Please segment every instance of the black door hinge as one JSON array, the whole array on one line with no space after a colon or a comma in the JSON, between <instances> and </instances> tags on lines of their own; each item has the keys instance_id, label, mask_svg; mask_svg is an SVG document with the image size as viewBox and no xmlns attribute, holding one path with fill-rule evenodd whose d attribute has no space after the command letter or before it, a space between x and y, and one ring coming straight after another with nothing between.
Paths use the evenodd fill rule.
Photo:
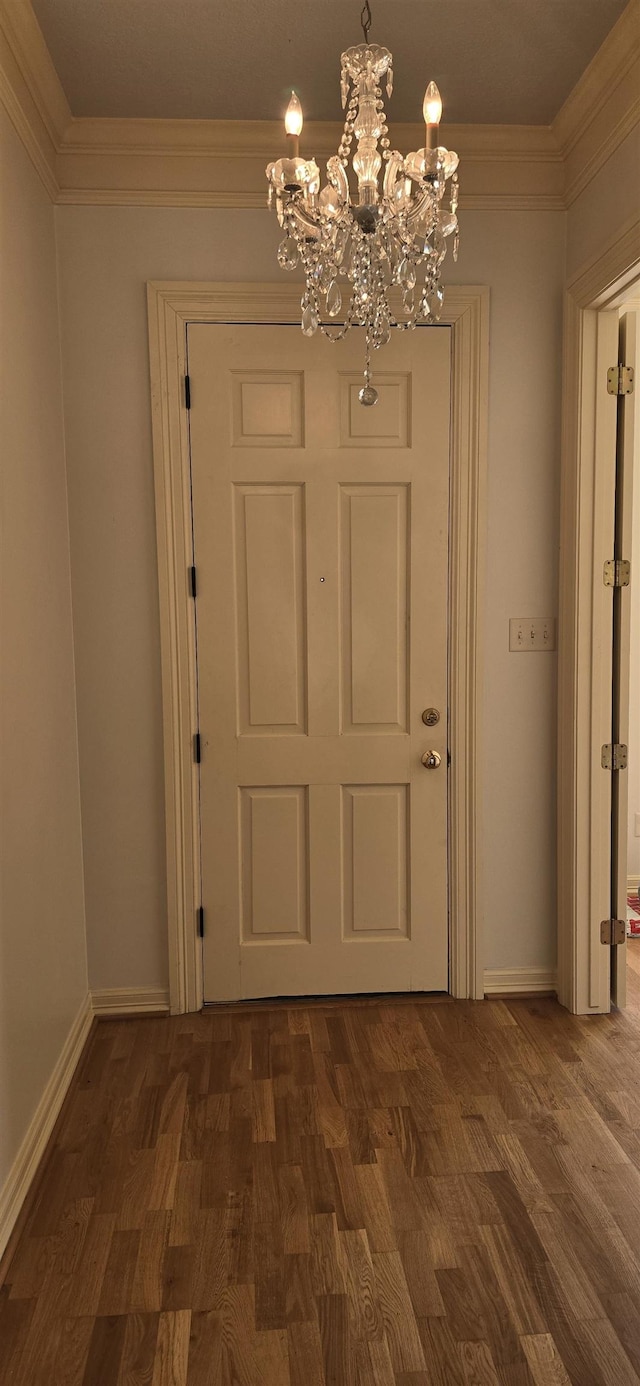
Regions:
<instances>
[{"instance_id":1,"label":"black door hinge","mask_svg":"<svg viewBox=\"0 0 640 1386\"><path fill-rule=\"evenodd\" d=\"M194 599L196 596L196 569L195 565L191 565L189 571L189 578L190 594Z\"/></svg>"},{"instance_id":2,"label":"black door hinge","mask_svg":"<svg viewBox=\"0 0 640 1386\"><path fill-rule=\"evenodd\" d=\"M204 934L204 910L203 906L200 906L197 911L197 931L198 937L203 938Z\"/></svg>"},{"instance_id":3,"label":"black door hinge","mask_svg":"<svg viewBox=\"0 0 640 1386\"><path fill-rule=\"evenodd\" d=\"M201 764L201 736L198 731L194 736L194 760L196 764Z\"/></svg>"},{"instance_id":4,"label":"black door hinge","mask_svg":"<svg viewBox=\"0 0 640 1386\"><path fill-rule=\"evenodd\" d=\"M191 405L191 398L190 377L187 373L184 378L185 404L186 409L190 411Z\"/></svg>"}]
</instances>

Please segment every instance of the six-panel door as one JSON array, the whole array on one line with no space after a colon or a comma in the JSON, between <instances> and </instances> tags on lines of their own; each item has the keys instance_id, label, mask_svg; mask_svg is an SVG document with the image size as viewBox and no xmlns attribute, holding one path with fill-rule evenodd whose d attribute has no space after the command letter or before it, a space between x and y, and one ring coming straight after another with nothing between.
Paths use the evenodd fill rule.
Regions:
<instances>
[{"instance_id":1,"label":"six-panel door","mask_svg":"<svg viewBox=\"0 0 640 1386\"><path fill-rule=\"evenodd\" d=\"M189 327L190 413L200 722L205 1001L278 995L447 989L448 976L447 877L447 615L450 332L443 327L399 335L375 360L379 404L365 409L357 400L363 344L360 332L337 346L301 337L299 327L197 325ZM439 769L425 770L421 755L432 748L442 756ZM426 706L440 709L440 723L428 729L421 720Z\"/></svg>"}]
</instances>

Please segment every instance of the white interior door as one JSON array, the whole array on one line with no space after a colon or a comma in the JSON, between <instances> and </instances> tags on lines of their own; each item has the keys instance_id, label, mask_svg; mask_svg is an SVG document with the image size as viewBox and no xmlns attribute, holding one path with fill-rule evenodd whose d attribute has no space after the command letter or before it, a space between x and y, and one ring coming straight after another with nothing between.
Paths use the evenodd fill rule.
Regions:
<instances>
[{"instance_id":1,"label":"white interior door","mask_svg":"<svg viewBox=\"0 0 640 1386\"><path fill-rule=\"evenodd\" d=\"M197 572L197 627L200 733L202 898L205 909L204 992L206 1002L263 996L447 989L448 979L447 862L447 624L450 377L450 329L435 327L397 336L376 361L379 404L366 409L357 402L363 345L360 332L334 348L323 339L302 340L298 327L195 324L188 331L194 556ZM441 759L437 768L425 768L421 757L431 750ZM438 724L425 726L422 713L437 708Z\"/></svg>"}]
</instances>

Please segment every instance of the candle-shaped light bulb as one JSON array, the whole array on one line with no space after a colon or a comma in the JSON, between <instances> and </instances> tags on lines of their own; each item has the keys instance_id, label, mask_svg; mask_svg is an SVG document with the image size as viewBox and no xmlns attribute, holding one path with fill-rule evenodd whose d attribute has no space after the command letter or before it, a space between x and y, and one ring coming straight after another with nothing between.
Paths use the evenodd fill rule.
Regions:
<instances>
[{"instance_id":1,"label":"candle-shaped light bulb","mask_svg":"<svg viewBox=\"0 0 640 1386\"><path fill-rule=\"evenodd\" d=\"M426 125L439 125L442 115L442 102L439 90L435 82L430 81L426 90L423 105L423 114Z\"/></svg>"},{"instance_id":2,"label":"candle-shaped light bulb","mask_svg":"<svg viewBox=\"0 0 640 1386\"><path fill-rule=\"evenodd\" d=\"M439 90L435 82L430 81L426 90L423 105L423 112L426 128L426 149L432 149L434 142L434 130L439 125L442 114L442 102Z\"/></svg>"},{"instance_id":3,"label":"candle-shaped light bulb","mask_svg":"<svg viewBox=\"0 0 640 1386\"><path fill-rule=\"evenodd\" d=\"M299 137L303 124L303 114L300 101L295 91L292 91L290 100L285 115L285 129L287 134Z\"/></svg>"}]
</instances>

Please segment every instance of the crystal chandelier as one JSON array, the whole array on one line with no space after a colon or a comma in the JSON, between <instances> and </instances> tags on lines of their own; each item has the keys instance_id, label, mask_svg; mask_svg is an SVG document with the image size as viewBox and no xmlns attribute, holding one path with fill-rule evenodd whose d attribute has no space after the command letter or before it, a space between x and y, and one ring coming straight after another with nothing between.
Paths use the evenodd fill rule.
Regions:
<instances>
[{"instance_id":1,"label":"crystal chandelier","mask_svg":"<svg viewBox=\"0 0 640 1386\"><path fill-rule=\"evenodd\" d=\"M437 85L430 81L424 97L425 147L404 156L391 150L381 89L385 77L387 98L393 90L392 54L386 48L368 43L371 15L368 0L361 14L364 43L341 54L341 95L346 117L338 152L327 161L327 184L321 190L319 169L314 159L302 159L298 146L304 118L298 97L293 91L285 117L285 129L290 142L289 155L267 165L270 206L274 198L279 221L285 233L278 250L278 262L285 271L301 266L306 280L301 303L301 332L310 337L319 329L334 342L342 339L354 324L365 328L364 384L358 395L362 405L375 405L379 394L371 383L371 352L389 342L392 327L406 330L439 321L442 305L441 268L447 249L446 237L454 235L453 258L458 256L458 154L439 145L436 137L443 107ZM352 196L347 171L354 134L357 145L352 164L357 180L357 195ZM340 281L347 279L349 287L344 307ZM384 162L382 188L377 183ZM443 204L448 182L448 207Z\"/></svg>"}]
</instances>

